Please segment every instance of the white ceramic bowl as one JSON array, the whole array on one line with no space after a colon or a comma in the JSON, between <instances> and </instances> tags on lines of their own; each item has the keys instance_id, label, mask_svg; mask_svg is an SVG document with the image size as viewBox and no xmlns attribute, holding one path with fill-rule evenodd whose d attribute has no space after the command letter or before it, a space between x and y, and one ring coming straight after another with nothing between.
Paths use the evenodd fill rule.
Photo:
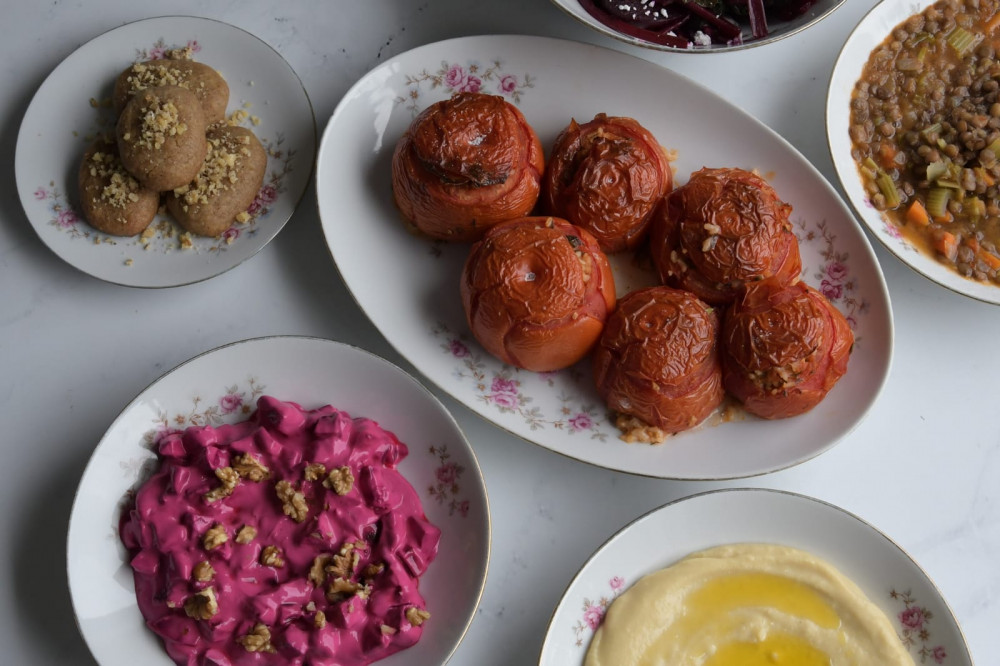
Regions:
<instances>
[{"instance_id":1,"label":"white ceramic bowl","mask_svg":"<svg viewBox=\"0 0 1000 666\"><path fill-rule=\"evenodd\" d=\"M687 49L664 45L619 32L591 14L578 0L551 0L554 4L575 19L603 34L632 45L661 51L681 53L715 53L736 51L766 45L798 33L813 25L830 14L847 0L819 0L800 16L790 21L781 21L769 22L769 35L760 39L753 39L749 27L743 24L743 43L735 45L715 44L694 47Z\"/></svg>"},{"instance_id":2,"label":"white ceramic bowl","mask_svg":"<svg viewBox=\"0 0 1000 666\"><path fill-rule=\"evenodd\" d=\"M200 355L165 374L125 407L96 448L84 472L71 513L68 541L68 577L74 612L85 641L100 666L168 666L172 663L158 638L146 628L136 602L132 572L118 534L118 521L129 494L156 459L149 447L161 429L228 422L245 418L242 407L264 394L298 403L308 409L330 404L353 415L373 418L407 445L410 452L398 468L420 494L427 517L442 530L438 555L421 579L420 590L432 615L418 644L378 663L385 666L438 666L448 660L464 636L475 614L484 587L490 552L490 514L484 481L475 454L453 418L439 401L417 381L389 362L355 347L322 339L293 337L269 337L238 342Z\"/></svg>"},{"instance_id":3,"label":"white ceramic bowl","mask_svg":"<svg viewBox=\"0 0 1000 666\"><path fill-rule=\"evenodd\" d=\"M317 166L317 196L324 234L339 271L355 299L391 344L432 381L475 412L508 431L564 455L607 468L658 477L697 479L730 478L764 473L797 464L827 450L859 424L878 397L890 367L893 341L892 314L881 270L862 229L824 177L786 141L752 117L693 82L653 63L600 47L561 40L526 36L465 37L424 46L397 56L365 75L342 99L324 131ZM654 447L623 443L595 389L588 361L555 373L534 373L507 366L485 352L469 333L459 294L460 273L470 246L429 241L408 232L392 200L391 157L395 144L419 111L459 90L471 88L502 95L518 106L548 149L573 117L582 122L602 112L636 118L668 149L675 150L678 185L703 166L758 169L794 209L790 218L800 242L804 281L821 290L847 317L857 338L847 373L821 404L805 415L776 422L749 417L721 423L716 419ZM642 271L626 252L611 258L619 296L657 280L651 271ZM681 129L674 120L686 118Z\"/></svg>"},{"instance_id":4,"label":"white ceramic bowl","mask_svg":"<svg viewBox=\"0 0 1000 666\"><path fill-rule=\"evenodd\" d=\"M1000 285L967 279L929 254L922 251L902 236L898 228L870 203L856 163L851 155L852 142L849 135L851 95L872 50L884 41L895 27L911 16L933 4L935 0L883 0L860 21L845 43L835 64L831 78L826 105L826 118L828 145L837 175L849 202L858 217L867 227L870 233L901 261L921 275L946 288L972 298L994 304L1000 304Z\"/></svg>"},{"instance_id":5,"label":"white ceramic bowl","mask_svg":"<svg viewBox=\"0 0 1000 666\"><path fill-rule=\"evenodd\" d=\"M917 664L972 665L972 656L953 614L933 582L899 546L864 520L828 503L797 494L763 489L728 489L692 496L653 510L623 528L596 551L571 582L553 613L541 651L539 666L582 666L591 638L613 599L643 576L663 568L696 551L731 543L774 543L805 550L830 563L857 584L873 602L885 612Z\"/></svg>"}]
</instances>

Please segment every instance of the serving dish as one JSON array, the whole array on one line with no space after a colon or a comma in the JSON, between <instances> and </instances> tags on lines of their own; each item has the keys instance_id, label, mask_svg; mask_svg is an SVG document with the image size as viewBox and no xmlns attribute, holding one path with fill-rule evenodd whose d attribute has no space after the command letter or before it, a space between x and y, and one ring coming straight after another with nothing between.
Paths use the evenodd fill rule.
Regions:
<instances>
[{"instance_id":1,"label":"serving dish","mask_svg":"<svg viewBox=\"0 0 1000 666\"><path fill-rule=\"evenodd\" d=\"M794 493L761 489L726 489L692 496L653 510L623 528L595 551L572 580L552 614L540 654L539 666L574 666L582 664L590 641L613 600L641 577L671 564L693 552L728 543L774 543L808 551L833 565L849 578L887 615L917 664L972 665L970 651L953 614L936 586L914 560L888 537L862 519L832 504Z\"/></svg>"},{"instance_id":2,"label":"serving dish","mask_svg":"<svg viewBox=\"0 0 1000 666\"><path fill-rule=\"evenodd\" d=\"M789 21L768 21L768 35L759 39L753 39L748 25L742 25L742 43L730 45L724 44L711 44L694 46L690 48L680 48L659 43L624 33L611 27L596 17L578 0L551 0L554 4L570 16L600 33L631 45L667 52L684 53L716 53L736 51L766 45L796 34L815 24L843 5L846 0L819 0L801 15Z\"/></svg>"},{"instance_id":3,"label":"serving dish","mask_svg":"<svg viewBox=\"0 0 1000 666\"><path fill-rule=\"evenodd\" d=\"M872 50L884 41L898 24L933 4L935 0L884 0L866 14L848 37L835 63L830 82L826 105L826 120L828 145L838 178L852 208L871 234L888 250L901 261L919 274L950 290L978 300L1000 305L1000 285L966 278L928 253L922 251L902 234L897 226L871 204L856 163L851 155L852 143L849 133L850 121L850 105L852 93Z\"/></svg>"},{"instance_id":4,"label":"serving dish","mask_svg":"<svg viewBox=\"0 0 1000 666\"><path fill-rule=\"evenodd\" d=\"M181 16L145 19L113 29L84 44L59 64L40 86L28 108L19 131L15 159L17 190L28 220L42 241L58 256L81 271L108 282L137 287L172 287L204 280L229 270L260 251L281 229L295 210L308 184L316 150L316 125L309 98L299 78L278 52L252 34L217 20ZM214 67L230 85L229 114L243 109L248 115L243 124L254 131L269 153L264 183L250 208L253 218L246 224L233 226L219 238L192 237L191 248L182 248L174 224L165 224L147 244L138 237L115 237L96 231L83 220L77 193L76 174L83 153L96 135L114 128L114 112L101 102L110 98L115 77L133 61L162 58L167 49L191 46L194 59ZM169 217L159 214L151 227Z\"/></svg>"},{"instance_id":5,"label":"serving dish","mask_svg":"<svg viewBox=\"0 0 1000 666\"><path fill-rule=\"evenodd\" d=\"M420 590L432 615L418 644L379 663L388 666L434 666L445 663L461 641L474 616L484 587L490 552L490 515L485 485L475 454L453 418L433 395L396 366L363 350L327 340L297 337L270 337L237 342L200 355L165 374L127 405L98 444L82 476L71 514L67 549L69 586L76 620L92 654L101 665L172 664L157 637L146 628L135 600L132 572L118 534L118 520L132 492L150 472L156 460L150 448L163 433L192 425L225 423L244 419L258 397L264 394L296 402L308 409L330 404L355 416L367 416L398 436L410 450L398 468L419 493L428 518L442 530L439 553L421 580Z\"/></svg>"},{"instance_id":6,"label":"serving dish","mask_svg":"<svg viewBox=\"0 0 1000 666\"><path fill-rule=\"evenodd\" d=\"M421 47L391 59L362 78L342 99L324 131L317 166L317 194L323 231L337 267L356 301L390 343L424 375L473 411L502 428L556 452L603 467L656 477L683 478L729 478L759 474L794 465L825 451L858 424L878 397L891 364L892 317L883 276L864 233L829 184L794 148L762 124L691 81L651 63L599 47L541 37L489 36L461 38ZM805 416L771 423L747 417L682 433L658 447L625 444L607 417L586 362L560 372L539 374L516 370L490 357L469 335L459 296L459 277L469 246L426 241L406 231L392 200L389 166L394 144L420 110L462 88L501 94L521 109L547 148L571 118L588 119L601 112L631 116L645 125L667 149L677 149L677 182L704 165L758 168L795 208L791 217L800 240L805 280L822 290L849 319L857 340L847 374L821 405ZM652 282L652 273L635 265L627 255L614 259L618 295Z\"/></svg>"}]
</instances>

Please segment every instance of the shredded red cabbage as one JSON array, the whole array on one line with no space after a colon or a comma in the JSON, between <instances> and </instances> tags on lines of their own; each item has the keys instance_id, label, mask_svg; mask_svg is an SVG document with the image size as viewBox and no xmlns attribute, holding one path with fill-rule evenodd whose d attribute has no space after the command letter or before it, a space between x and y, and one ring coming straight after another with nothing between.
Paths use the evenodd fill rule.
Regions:
<instances>
[{"instance_id":1,"label":"shredded red cabbage","mask_svg":"<svg viewBox=\"0 0 1000 666\"><path fill-rule=\"evenodd\" d=\"M749 25L751 34L755 40L768 36L768 17L780 21L790 20L806 12L817 0L579 0L581 5L592 15L613 29L624 34L655 43L680 48L690 48L712 44L734 45L742 43L741 22Z\"/></svg>"}]
</instances>

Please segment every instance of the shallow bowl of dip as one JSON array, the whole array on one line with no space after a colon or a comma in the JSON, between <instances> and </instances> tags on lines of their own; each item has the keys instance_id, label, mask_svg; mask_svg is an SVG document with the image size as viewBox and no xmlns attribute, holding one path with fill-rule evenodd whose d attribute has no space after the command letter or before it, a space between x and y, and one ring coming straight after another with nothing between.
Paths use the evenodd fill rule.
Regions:
<instances>
[{"instance_id":1,"label":"shallow bowl of dip","mask_svg":"<svg viewBox=\"0 0 1000 666\"><path fill-rule=\"evenodd\" d=\"M737 599L722 597L715 588L709 600L713 602L712 620L719 620L721 605L736 628L752 625L756 618L765 618L765 627L738 647L751 646L771 629L775 629L786 612L805 628L796 638L809 635L813 622L805 618L817 607L799 595L816 570L833 568L847 579L842 591L824 589L815 601L852 622L867 615L853 613L853 594L865 597L887 618L879 648L896 654L905 662L972 666L970 651L951 610L929 577L899 546L863 519L825 502L793 493L763 489L725 489L688 497L651 511L625 527L598 548L571 581L553 613L540 653L539 666L584 666L596 632L603 627L607 611L641 579L707 549L734 551L746 545L747 556L762 558L760 551L774 550L807 553L779 572L787 588L768 596L766 586L751 585L739 591ZM661 609L678 600L662 599ZM729 645L723 641L718 643L719 654Z\"/></svg>"},{"instance_id":2,"label":"shallow bowl of dip","mask_svg":"<svg viewBox=\"0 0 1000 666\"><path fill-rule=\"evenodd\" d=\"M446 663L457 648L473 619L484 587L490 552L490 511L483 477L473 450L451 414L425 387L394 365L364 350L319 338L280 336L247 340L220 347L189 360L155 381L123 409L97 446L83 474L71 513L67 546L68 580L76 621L93 656L101 666L141 664L163 666L174 664L158 637L147 627L137 604L131 560L118 534L122 512L131 506L135 492L161 464L156 453L159 442L190 426L222 426L247 420L261 396L271 396L313 410L329 404L355 418L368 418L396 436L409 450L398 463L399 472L415 491L427 517L441 532L437 553L419 580L419 591L431 616L420 626L422 633L417 643L379 661L379 666L436 666ZM279 656L289 647L275 644Z\"/></svg>"},{"instance_id":3,"label":"shallow bowl of dip","mask_svg":"<svg viewBox=\"0 0 1000 666\"><path fill-rule=\"evenodd\" d=\"M874 199L880 190L868 189L861 170L863 163L855 159L855 142L851 135L852 117L852 104L857 85L873 52L888 39L890 47L896 29L934 4L935 0L882 0L861 20L846 41L835 63L829 86L826 109L826 119L828 146L840 183L855 214L879 242L901 261L919 274L948 289L984 302L1000 305L1000 276L991 281L962 276L955 267L940 259L930 239L917 232L913 222L907 221L906 214L914 198L926 201L919 187L913 197L902 191L903 200L894 213L880 211ZM886 132L899 130L899 135L892 135L892 139L905 138L906 125L897 120L873 118L872 132L868 138L874 146L885 139L876 120L887 120L893 128L885 127ZM912 169L919 169L918 175L928 175L906 150L900 150L898 170L914 179ZM940 30L934 38L942 41L943 48L949 48L950 30ZM982 37L977 29L970 27L970 36L978 43ZM919 133L928 127L921 121L911 128ZM912 58L918 60L924 45L918 44ZM959 90L956 99L969 99L969 92ZM1000 266L996 251L986 258ZM977 169L979 161L971 161L964 166ZM919 97L919 91L912 95L904 90L906 98ZM905 42L899 58L907 57ZM1000 193L992 199L1000 206ZM912 38L916 31L907 30Z\"/></svg>"},{"instance_id":4,"label":"shallow bowl of dip","mask_svg":"<svg viewBox=\"0 0 1000 666\"><path fill-rule=\"evenodd\" d=\"M632 45L661 51L684 53L716 53L734 51L766 45L798 33L815 24L844 4L845 0L817 0L811 3L792 0L787 4L791 7L803 7L792 16L778 18L778 10L765 10L766 35L756 37L748 17L734 18L731 11L723 9L721 18L707 18L706 11L700 5L709 3L690 2L685 5L699 5L689 9L682 3L673 3L660 0L630 0L613 3L618 12L611 13L601 7L609 4L600 0L552 0L554 4L570 16L602 34ZM705 31L698 28L717 24L730 23L732 32L727 34L714 33L709 26ZM684 21L679 27L672 29L672 23L683 15ZM699 14L705 15L708 22L699 18Z\"/></svg>"}]
</instances>

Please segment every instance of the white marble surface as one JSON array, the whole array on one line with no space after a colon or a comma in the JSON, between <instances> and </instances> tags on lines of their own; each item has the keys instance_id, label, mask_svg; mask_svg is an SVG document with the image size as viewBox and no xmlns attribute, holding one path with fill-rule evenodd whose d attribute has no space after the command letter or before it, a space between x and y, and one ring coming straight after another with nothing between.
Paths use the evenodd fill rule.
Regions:
<instances>
[{"instance_id":1,"label":"white marble surface","mask_svg":"<svg viewBox=\"0 0 1000 666\"><path fill-rule=\"evenodd\" d=\"M57 0L45 3L5 3L0 54L0 165L0 412L2 456L0 491L0 642L3 664L93 664L73 624L65 576L65 533L73 492L89 453L120 409L158 375L198 353L233 340L269 334L305 334L333 338L370 349L409 369L352 301L326 251L311 191L282 234L259 255L228 273L201 284L170 290L142 291L105 284L77 272L48 251L28 225L14 191L13 156L19 124L34 91L61 59L87 40L122 23L164 13L164 5L147 2ZM1000 423L996 418L1000 309L963 298L932 285L877 247L892 296L897 336L894 366L881 400L861 427L831 451L797 468L740 483L683 483L630 477L576 463L504 434L445 397L477 450L492 499L495 551L478 619L451 663L460 666L534 663L552 609L576 569L600 543L627 521L674 498L725 485L774 487L810 494L855 512L891 536L925 568L956 612L978 664L993 664L1000 651L1000 472ZM388 57L428 42L471 34L526 33L572 38L631 51L689 76L741 105L791 141L830 178L833 174L823 128L825 89L835 55L851 28L874 1L853 0L809 32L762 49L716 56L667 55L628 49L577 24L545 0L417 1L407 0L256 2L184 1L170 3L170 13L200 15L228 21L261 37L281 52L301 77L311 97L321 130L340 97L358 77Z\"/></svg>"}]
</instances>

